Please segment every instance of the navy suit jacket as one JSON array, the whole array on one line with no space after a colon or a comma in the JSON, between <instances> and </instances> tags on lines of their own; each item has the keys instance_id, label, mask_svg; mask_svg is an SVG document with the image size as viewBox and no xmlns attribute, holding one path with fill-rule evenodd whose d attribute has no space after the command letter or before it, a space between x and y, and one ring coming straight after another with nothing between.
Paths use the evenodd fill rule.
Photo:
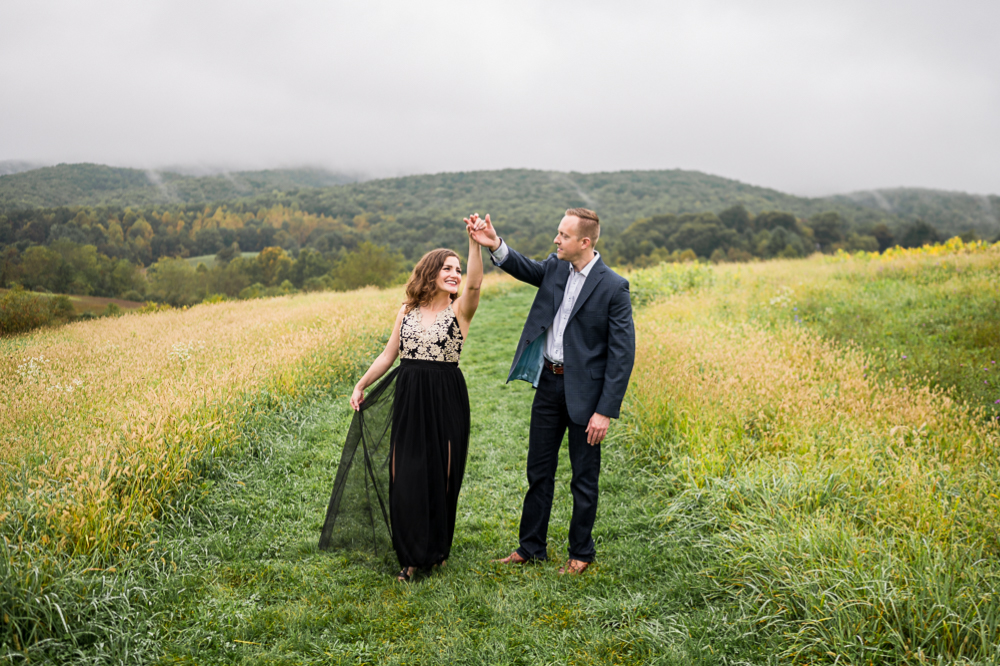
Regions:
<instances>
[{"instance_id":1,"label":"navy suit jacket","mask_svg":"<svg viewBox=\"0 0 1000 666\"><path fill-rule=\"evenodd\" d=\"M628 281L615 273L599 258L587 276L573 309L563 337L566 402L570 418L577 424L586 425L594 413L617 419L634 363L635 339ZM525 257L508 246L509 254L500 268L517 279L533 285L538 289L516 351L508 380L523 379L536 386L542 367L546 334L563 299L571 264L557 258L555 252L541 262Z\"/></svg>"}]
</instances>

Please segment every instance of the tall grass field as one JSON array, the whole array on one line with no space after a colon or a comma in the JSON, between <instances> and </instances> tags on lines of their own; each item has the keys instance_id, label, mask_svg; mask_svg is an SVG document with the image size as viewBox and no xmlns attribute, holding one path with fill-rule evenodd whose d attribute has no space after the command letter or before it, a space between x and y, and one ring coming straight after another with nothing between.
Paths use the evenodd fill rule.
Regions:
<instances>
[{"instance_id":1,"label":"tall grass field","mask_svg":"<svg viewBox=\"0 0 1000 666\"><path fill-rule=\"evenodd\" d=\"M285 297L108 318L0 340L0 657L13 663L108 663L829 664L994 663L1000 659L999 466L1000 246L955 241L921 249L736 265L668 264L631 273L638 355L625 407L604 445L597 563L581 577L559 578L570 510L568 456L561 456L547 563L513 570L490 562L516 546L531 388L503 380L534 290L502 278L489 279L461 361L472 399L473 433L452 558L445 569L402 586L393 579L391 558L317 551L316 543L349 415L348 391L384 342L402 295L399 289Z\"/></svg>"},{"instance_id":2,"label":"tall grass field","mask_svg":"<svg viewBox=\"0 0 1000 666\"><path fill-rule=\"evenodd\" d=\"M865 256L733 266L715 269L713 286L659 301L638 313L639 367L629 397L627 444L644 467L655 469L665 501L657 518L666 539L676 528L699 534L711 564L704 570L718 597L739 604L741 621L759 636L761 652L781 662L914 663L925 661L991 663L1000 656L1000 601L997 597L1000 505L997 456L1000 452L995 404L1000 401L1000 337L967 333L996 329L1000 247L955 242L945 247Z\"/></svg>"},{"instance_id":3,"label":"tall grass field","mask_svg":"<svg viewBox=\"0 0 1000 666\"><path fill-rule=\"evenodd\" d=\"M262 411L323 389L355 373L359 349L366 353L398 306L398 295L369 290L338 297L306 296L121 317L83 323L0 341L0 390L5 398L0 407L0 497L0 561L3 643L17 652L60 635L73 635L70 608L86 617L88 604L63 597L68 582L84 599L94 584L86 574L114 572L143 553L157 540L157 521L198 484L199 470L218 456L247 454L244 429Z\"/></svg>"}]
</instances>

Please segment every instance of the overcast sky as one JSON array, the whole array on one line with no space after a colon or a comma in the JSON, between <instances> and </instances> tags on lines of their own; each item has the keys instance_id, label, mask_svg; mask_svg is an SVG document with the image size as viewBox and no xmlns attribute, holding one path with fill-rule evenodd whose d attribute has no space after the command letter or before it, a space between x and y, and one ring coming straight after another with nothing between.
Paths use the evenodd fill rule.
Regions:
<instances>
[{"instance_id":1,"label":"overcast sky","mask_svg":"<svg viewBox=\"0 0 1000 666\"><path fill-rule=\"evenodd\" d=\"M584 171L676 168L693 169L799 194L813 195L904 185L1000 194L1000 2L993 0L688 1L375 1L92 1L0 0L0 158L145 167L173 165L261 168L309 164L385 175L514 167Z\"/></svg>"}]
</instances>

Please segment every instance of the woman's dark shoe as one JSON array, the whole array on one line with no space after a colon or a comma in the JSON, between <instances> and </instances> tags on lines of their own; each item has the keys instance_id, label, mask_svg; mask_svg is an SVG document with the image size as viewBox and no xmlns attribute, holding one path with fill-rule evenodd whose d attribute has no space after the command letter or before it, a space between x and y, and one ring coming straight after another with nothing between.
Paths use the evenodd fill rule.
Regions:
<instances>
[{"instance_id":1,"label":"woman's dark shoe","mask_svg":"<svg viewBox=\"0 0 1000 666\"><path fill-rule=\"evenodd\" d=\"M403 567L397 575L397 581L402 582L409 582L412 578L413 572L413 568L409 567Z\"/></svg>"}]
</instances>

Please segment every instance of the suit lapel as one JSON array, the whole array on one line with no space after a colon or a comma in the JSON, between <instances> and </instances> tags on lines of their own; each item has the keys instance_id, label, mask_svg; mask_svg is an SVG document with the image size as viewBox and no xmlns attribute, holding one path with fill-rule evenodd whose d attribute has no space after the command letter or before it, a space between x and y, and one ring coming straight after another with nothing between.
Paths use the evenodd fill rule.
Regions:
<instances>
[{"instance_id":1,"label":"suit lapel","mask_svg":"<svg viewBox=\"0 0 1000 666\"><path fill-rule=\"evenodd\" d=\"M582 287L579 295L575 303L569 319L572 320L588 297L592 294L597 285L603 278L606 271L606 267L601 259L593 266Z\"/></svg>"},{"instance_id":2,"label":"suit lapel","mask_svg":"<svg viewBox=\"0 0 1000 666\"><path fill-rule=\"evenodd\" d=\"M564 296L566 287L571 269L568 266L568 262L564 262L560 261L556 270L555 281L553 285L553 306L552 313L554 317L562 303Z\"/></svg>"}]
</instances>

